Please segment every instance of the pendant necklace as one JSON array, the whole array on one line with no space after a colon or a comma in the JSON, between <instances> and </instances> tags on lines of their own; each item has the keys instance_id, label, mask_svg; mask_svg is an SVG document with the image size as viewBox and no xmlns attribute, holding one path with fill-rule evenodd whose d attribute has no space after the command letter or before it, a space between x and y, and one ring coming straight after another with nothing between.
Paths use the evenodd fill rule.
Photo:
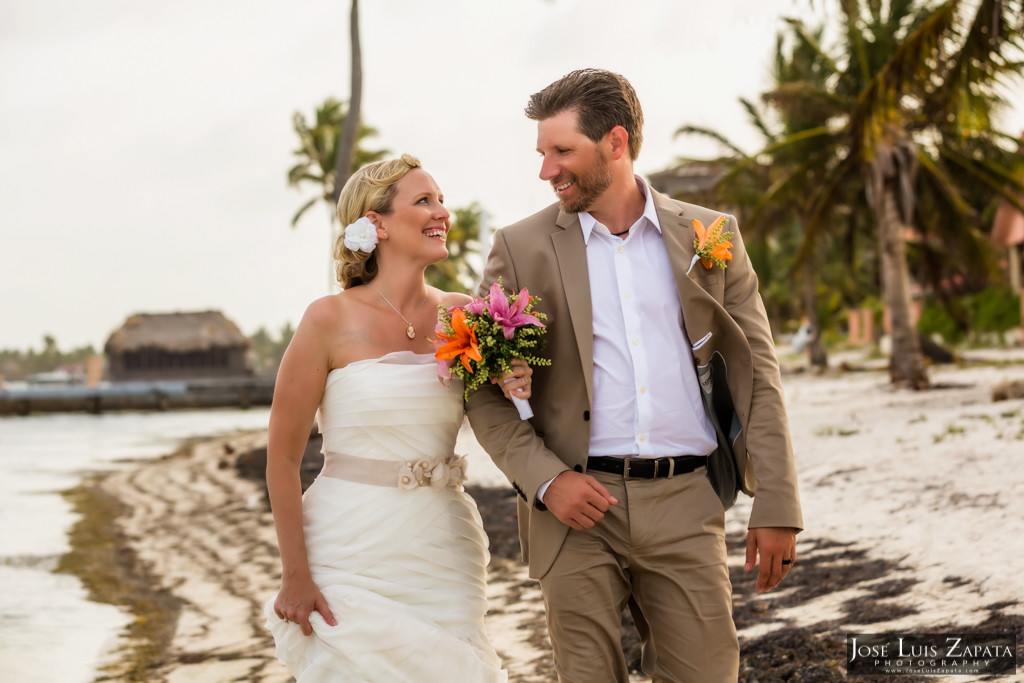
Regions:
<instances>
[{"instance_id":1,"label":"pendant necklace","mask_svg":"<svg viewBox=\"0 0 1024 683\"><path fill-rule=\"evenodd\" d=\"M416 335L413 323L408 320L377 288L367 283L367 285L377 293L385 303L392 308L407 325L406 331L406 336L410 339L414 339ZM426 293L414 316L413 321L418 316L426 300L427 296Z\"/></svg>"}]
</instances>

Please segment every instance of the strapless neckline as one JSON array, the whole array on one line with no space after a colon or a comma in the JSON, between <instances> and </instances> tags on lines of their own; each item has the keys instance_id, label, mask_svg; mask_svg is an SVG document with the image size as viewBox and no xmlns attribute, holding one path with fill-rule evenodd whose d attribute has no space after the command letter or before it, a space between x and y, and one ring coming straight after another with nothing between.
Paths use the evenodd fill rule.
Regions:
<instances>
[{"instance_id":1,"label":"strapless neckline","mask_svg":"<svg viewBox=\"0 0 1024 683\"><path fill-rule=\"evenodd\" d=\"M436 360L433 353L418 353L406 350L400 350L387 353L381 356L357 360L340 367L331 369L328 373L328 378L331 374L353 368L362 367L367 365L380 364L417 366L428 365Z\"/></svg>"},{"instance_id":2,"label":"strapless neckline","mask_svg":"<svg viewBox=\"0 0 1024 683\"><path fill-rule=\"evenodd\" d=\"M324 436L324 451L377 459L400 460L414 459L410 453L429 458L450 453L463 419L463 386L460 380L446 387L438 379L436 362L432 354L418 354L411 351L398 351L350 363L328 373L317 413L318 428Z\"/></svg>"}]
</instances>

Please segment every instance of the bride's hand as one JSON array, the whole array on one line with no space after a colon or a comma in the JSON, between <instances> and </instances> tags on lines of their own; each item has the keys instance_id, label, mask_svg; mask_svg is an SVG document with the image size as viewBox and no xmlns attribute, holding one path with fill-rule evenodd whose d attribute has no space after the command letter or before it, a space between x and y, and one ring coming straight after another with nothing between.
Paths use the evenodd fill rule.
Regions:
<instances>
[{"instance_id":1,"label":"bride's hand","mask_svg":"<svg viewBox=\"0 0 1024 683\"><path fill-rule=\"evenodd\" d=\"M524 360L515 359L511 362L512 372L506 374L502 377L491 377L491 383L498 384L506 398L510 399L514 396L521 399L528 400L531 396L532 376L533 370Z\"/></svg>"},{"instance_id":2,"label":"bride's hand","mask_svg":"<svg viewBox=\"0 0 1024 683\"><path fill-rule=\"evenodd\" d=\"M319 613L329 625L336 626L337 622L320 591L309 576L302 578L282 579L282 585L274 604L274 610L278 617L297 624L301 628L303 635L308 636L312 634L312 628L309 621L310 614L315 611Z\"/></svg>"}]
</instances>

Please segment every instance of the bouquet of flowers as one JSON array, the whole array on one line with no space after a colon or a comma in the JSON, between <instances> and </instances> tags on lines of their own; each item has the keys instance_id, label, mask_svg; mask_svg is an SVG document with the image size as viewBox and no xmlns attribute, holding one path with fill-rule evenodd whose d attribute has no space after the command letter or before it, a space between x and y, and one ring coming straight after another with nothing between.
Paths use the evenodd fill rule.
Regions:
<instances>
[{"instance_id":1,"label":"bouquet of flowers","mask_svg":"<svg viewBox=\"0 0 1024 683\"><path fill-rule=\"evenodd\" d=\"M439 307L439 317L435 332L435 356L438 361L438 376L444 381L454 374L464 381L466 398L483 383L512 371L511 361L517 358L535 366L548 366L552 361L536 356L545 328L546 315L533 309L539 298L530 296L526 288L506 296L499 281L491 285L488 296L474 300L463 306L450 308ZM527 419L533 415L527 400L512 397L522 419Z\"/></svg>"}]
</instances>

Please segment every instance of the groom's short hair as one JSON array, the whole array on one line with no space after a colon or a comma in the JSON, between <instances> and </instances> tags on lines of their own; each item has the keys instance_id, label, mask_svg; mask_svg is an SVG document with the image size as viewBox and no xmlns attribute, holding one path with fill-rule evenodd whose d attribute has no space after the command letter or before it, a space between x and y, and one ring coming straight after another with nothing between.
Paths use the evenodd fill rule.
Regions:
<instances>
[{"instance_id":1,"label":"groom's short hair","mask_svg":"<svg viewBox=\"0 0 1024 683\"><path fill-rule=\"evenodd\" d=\"M582 69L570 73L531 96L525 111L527 117L533 120L542 121L568 110L577 111L579 131L597 143L616 125L621 125L627 131L630 156L635 161L638 157L642 142L643 113L635 91L627 79L616 73L599 69Z\"/></svg>"}]
</instances>

